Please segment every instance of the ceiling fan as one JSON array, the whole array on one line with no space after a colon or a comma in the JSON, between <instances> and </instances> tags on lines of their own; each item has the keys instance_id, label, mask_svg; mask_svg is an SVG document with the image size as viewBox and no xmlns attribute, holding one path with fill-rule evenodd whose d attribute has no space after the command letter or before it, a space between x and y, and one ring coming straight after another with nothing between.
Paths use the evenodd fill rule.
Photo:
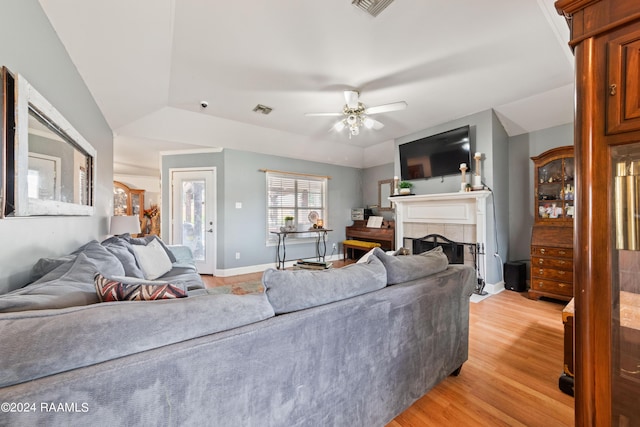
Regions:
<instances>
[{"instance_id":1,"label":"ceiling fan","mask_svg":"<svg viewBox=\"0 0 640 427\"><path fill-rule=\"evenodd\" d=\"M384 128L384 124L370 117L370 115L406 109L407 105L405 101L396 102L372 107L367 107L359 101L359 92L354 90L343 91L346 103L343 108L342 112L332 113L305 113L305 116L342 116L343 118L336 122L332 128L339 132L346 128L349 130L349 138L358 135L361 127L377 130Z\"/></svg>"}]
</instances>

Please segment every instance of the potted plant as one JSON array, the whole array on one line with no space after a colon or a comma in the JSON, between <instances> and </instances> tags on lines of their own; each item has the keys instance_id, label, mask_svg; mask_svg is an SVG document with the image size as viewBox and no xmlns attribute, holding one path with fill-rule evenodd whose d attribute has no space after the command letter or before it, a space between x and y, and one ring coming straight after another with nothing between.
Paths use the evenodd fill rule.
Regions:
<instances>
[{"instance_id":1,"label":"potted plant","mask_svg":"<svg viewBox=\"0 0 640 427\"><path fill-rule=\"evenodd\" d=\"M400 188L399 193L404 195L409 194L411 193L411 189L413 186L414 185L410 182L406 181L402 181L398 184Z\"/></svg>"},{"instance_id":2,"label":"potted plant","mask_svg":"<svg viewBox=\"0 0 640 427\"><path fill-rule=\"evenodd\" d=\"M284 219L285 223L285 227L290 230L292 230L294 227L294 217L292 216L285 216Z\"/></svg>"}]
</instances>

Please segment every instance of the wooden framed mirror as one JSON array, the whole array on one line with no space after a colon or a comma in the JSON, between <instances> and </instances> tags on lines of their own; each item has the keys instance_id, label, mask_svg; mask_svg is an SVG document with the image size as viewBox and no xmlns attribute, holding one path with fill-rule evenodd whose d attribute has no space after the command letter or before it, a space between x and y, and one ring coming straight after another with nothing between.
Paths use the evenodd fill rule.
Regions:
<instances>
[{"instance_id":1,"label":"wooden framed mirror","mask_svg":"<svg viewBox=\"0 0 640 427\"><path fill-rule=\"evenodd\" d=\"M393 210L393 206L389 198L393 193L393 186L394 182L393 178L388 180L382 180L378 181L378 206L380 211L389 211Z\"/></svg>"}]
</instances>

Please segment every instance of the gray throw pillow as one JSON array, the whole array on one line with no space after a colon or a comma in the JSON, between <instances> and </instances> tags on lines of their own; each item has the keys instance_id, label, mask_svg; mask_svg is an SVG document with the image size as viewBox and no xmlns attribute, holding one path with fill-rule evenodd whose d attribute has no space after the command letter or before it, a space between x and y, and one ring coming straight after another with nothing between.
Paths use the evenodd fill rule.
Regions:
<instances>
[{"instance_id":1,"label":"gray throw pillow","mask_svg":"<svg viewBox=\"0 0 640 427\"><path fill-rule=\"evenodd\" d=\"M416 255L393 256L388 254L378 248L375 249L373 255L382 261L387 272L387 284L391 285L418 279L424 277L443 271L448 267L448 260L441 247L437 247L429 251Z\"/></svg>"},{"instance_id":2,"label":"gray throw pillow","mask_svg":"<svg viewBox=\"0 0 640 427\"><path fill-rule=\"evenodd\" d=\"M316 270L284 270L268 269L263 274L262 282L266 290L266 294L276 314L287 313L337 301L377 290L386 287L386 273L383 265L377 258L371 257L368 263L354 264L338 269Z\"/></svg>"},{"instance_id":3,"label":"gray throw pillow","mask_svg":"<svg viewBox=\"0 0 640 427\"><path fill-rule=\"evenodd\" d=\"M144 274L137 264L136 259L130 244L122 239L116 240L109 243L102 242L102 245L120 261L124 269L125 276L132 277L143 278Z\"/></svg>"},{"instance_id":4,"label":"gray throw pillow","mask_svg":"<svg viewBox=\"0 0 640 427\"><path fill-rule=\"evenodd\" d=\"M80 253L74 260L61 265L34 283L0 296L0 313L31 310L54 309L92 304L99 302L93 282L93 277L97 271L97 267L84 253Z\"/></svg>"},{"instance_id":5,"label":"gray throw pillow","mask_svg":"<svg viewBox=\"0 0 640 427\"><path fill-rule=\"evenodd\" d=\"M99 242L94 240L86 244L74 252L74 254L83 253L97 268L97 270L106 275L116 275L121 276L125 275L124 267L117 257L112 254L103 246ZM93 276L90 280L93 281Z\"/></svg>"}]
</instances>

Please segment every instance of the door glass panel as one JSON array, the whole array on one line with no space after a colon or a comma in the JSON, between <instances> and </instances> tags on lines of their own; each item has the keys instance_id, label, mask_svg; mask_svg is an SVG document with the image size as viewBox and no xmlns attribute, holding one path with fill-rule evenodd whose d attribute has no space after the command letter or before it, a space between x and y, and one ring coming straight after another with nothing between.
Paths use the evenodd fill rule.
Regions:
<instances>
[{"instance_id":1,"label":"door glass panel","mask_svg":"<svg viewBox=\"0 0 640 427\"><path fill-rule=\"evenodd\" d=\"M626 426L635 424L640 418L640 406L637 399L640 394L640 274L640 198L640 143L612 148L613 158L612 168L614 176L613 208L615 221L613 233L616 249L612 255L612 370L612 405L613 425Z\"/></svg>"},{"instance_id":2,"label":"door glass panel","mask_svg":"<svg viewBox=\"0 0 640 427\"><path fill-rule=\"evenodd\" d=\"M182 244L191 248L195 261L203 261L206 255L205 234L206 230L205 205L205 190L206 188L204 180L182 180L182 215L183 221L182 228Z\"/></svg>"}]
</instances>

